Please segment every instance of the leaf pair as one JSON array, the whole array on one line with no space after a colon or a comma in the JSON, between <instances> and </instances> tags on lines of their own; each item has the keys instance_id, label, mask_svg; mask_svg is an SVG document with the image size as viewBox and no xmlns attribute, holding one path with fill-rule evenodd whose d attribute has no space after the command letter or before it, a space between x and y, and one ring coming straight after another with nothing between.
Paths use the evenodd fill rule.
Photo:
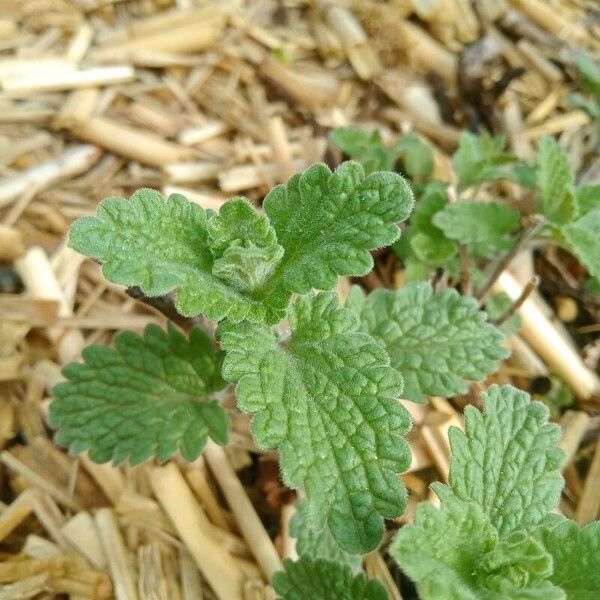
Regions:
<instances>
[{"instance_id":1,"label":"leaf pair","mask_svg":"<svg viewBox=\"0 0 600 600\"><path fill-rule=\"evenodd\" d=\"M292 293L307 293L311 288L330 289L335 285L338 275L365 275L373 266L370 250L394 242L400 235L397 222L407 218L413 206L412 193L407 183L396 173L375 173L367 177L359 163L347 162L332 173L325 165L315 165L290 179L288 184L275 187L264 200L265 214L257 213L247 201L237 197L225 203L218 214L190 202L178 193L165 200L156 190L138 190L129 201L111 197L100 204L97 216L79 219L71 229L70 246L103 263L104 274L111 281L129 286L138 285L146 295L155 296L177 290L177 311L186 316L201 314L210 319L275 323L283 318Z\"/></svg>"},{"instance_id":2,"label":"leaf pair","mask_svg":"<svg viewBox=\"0 0 600 600\"><path fill-rule=\"evenodd\" d=\"M390 550L404 571L416 582L421 597L426 600L442 597L459 600L494 599L557 599L582 600L600 594L600 563L597 552L586 554L600 545L600 529L597 523L582 529L560 517L553 519L548 513L557 506L563 482L559 469L564 455L557 445L560 434L559 427L547 423L548 411L541 403L531 402L527 394L509 386L492 386L483 397L485 408L483 414L469 406L465 411L465 432L450 429L450 441L452 453L448 486L435 484L434 489L441 500L441 509L425 503L417 508L415 524L401 528Z\"/></svg>"}]
</instances>

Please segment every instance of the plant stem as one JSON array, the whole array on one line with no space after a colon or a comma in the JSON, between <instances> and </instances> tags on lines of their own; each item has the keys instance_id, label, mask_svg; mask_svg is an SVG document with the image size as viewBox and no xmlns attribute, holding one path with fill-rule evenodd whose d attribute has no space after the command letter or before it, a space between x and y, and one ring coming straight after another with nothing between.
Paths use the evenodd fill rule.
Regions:
<instances>
[{"instance_id":1,"label":"plant stem","mask_svg":"<svg viewBox=\"0 0 600 600\"><path fill-rule=\"evenodd\" d=\"M474 293L475 298L479 300L481 305L484 298L494 285L502 273L509 265L513 259L525 246L531 239L533 239L544 225L544 221L536 219L527 227L523 230L521 235L509 252L508 252L499 260L488 278L481 288Z\"/></svg>"}]
</instances>

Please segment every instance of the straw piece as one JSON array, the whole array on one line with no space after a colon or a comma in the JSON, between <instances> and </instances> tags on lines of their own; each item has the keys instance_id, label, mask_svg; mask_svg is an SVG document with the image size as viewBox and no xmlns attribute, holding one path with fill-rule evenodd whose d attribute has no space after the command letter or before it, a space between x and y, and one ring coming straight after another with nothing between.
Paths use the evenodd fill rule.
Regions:
<instances>
[{"instance_id":1,"label":"straw piece","mask_svg":"<svg viewBox=\"0 0 600 600\"><path fill-rule=\"evenodd\" d=\"M242 534L266 577L269 582L274 572L282 569L281 560L274 547L272 542L236 474L231 466L223 449L210 440L205 449L205 458L236 519Z\"/></svg>"},{"instance_id":2,"label":"straw piece","mask_svg":"<svg viewBox=\"0 0 600 600\"><path fill-rule=\"evenodd\" d=\"M188 182L201 182L216 179L222 167L216 163L203 161L205 162L194 162L176 163L164 166L164 173L168 176L169 180L175 183Z\"/></svg>"},{"instance_id":3,"label":"straw piece","mask_svg":"<svg viewBox=\"0 0 600 600\"><path fill-rule=\"evenodd\" d=\"M59 90L68 90L85 87L114 85L131 81L135 79L135 70L127 64L121 66L97 67L79 71L70 71L39 74L30 77L24 76L5 78L2 83L2 87L9 97L21 97L36 93Z\"/></svg>"},{"instance_id":4,"label":"straw piece","mask_svg":"<svg viewBox=\"0 0 600 600\"><path fill-rule=\"evenodd\" d=\"M0 513L0 542L3 540L31 514L34 507L32 496L30 491L26 490L19 495L9 506Z\"/></svg>"},{"instance_id":5,"label":"straw piece","mask_svg":"<svg viewBox=\"0 0 600 600\"><path fill-rule=\"evenodd\" d=\"M0 313L3 319L10 321L23 322L35 327L46 326L55 323L58 317L59 303L55 300L47 300L31 298L23 298L13 294L0 294Z\"/></svg>"},{"instance_id":6,"label":"straw piece","mask_svg":"<svg viewBox=\"0 0 600 600\"><path fill-rule=\"evenodd\" d=\"M122 471L118 468L113 466L109 463L101 464L97 464L90 460L87 454L80 454L79 459L85 469L93 478L109 500L116 505L125 487L125 481Z\"/></svg>"},{"instance_id":7,"label":"straw piece","mask_svg":"<svg viewBox=\"0 0 600 600\"><path fill-rule=\"evenodd\" d=\"M66 524L62 526L61 531L64 535L93 566L99 569L103 569L107 567L107 562L103 552L100 538L94 521L89 512L85 511L81 511L71 518Z\"/></svg>"},{"instance_id":8,"label":"straw piece","mask_svg":"<svg viewBox=\"0 0 600 600\"><path fill-rule=\"evenodd\" d=\"M74 562L72 558L64 556L59 556L54 558L44 559L28 559L13 561L9 561L0 563L0 583L8 583L20 580L20 579L43 572L47 572L54 577L61 576L66 574L70 563Z\"/></svg>"},{"instance_id":9,"label":"straw piece","mask_svg":"<svg viewBox=\"0 0 600 600\"><path fill-rule=\"evenodd\" d=\"M591 418L586 412L569 410L565 412L560 421L561 431L561 440L559 445L565 452L565 460L563 465L564 470L572 461L587 430Z\"/></svg>"},{"instance_id":10,"label":"straw piece","mask_svg":"<svg viewBox=\"0 0 600 600\"><path fill-rule=\"evenodd\" d=\"M170 600L162 563L160 549L156 543L152 543L139 546L137 550L138 566L138 588L139 596L145 600Z\"/></svg>"},{"instance_id":11,"label":"straw piece","mask_svg":"<svg viewBox=\"0 0 600 600\"><path fill-rule=\"evenodd\" d=\"M243 574L230 555L222 546L214 542L210 536L205 535L207 519L175 464L170 463L163 467L155 467L150 470L150 483L154 493L173 523L181 539L185 543L195 562L214 591L221 600L235 600L241 597L241 587L243 580Z\"/></svg>"},{"instance_id":12,"label":"straw piece","mask_svg":"<svg viewBox=\"0 0 600 600\"><path fill-rule=\"evenodd\" d=\"M199 499L211 522L220 529L231 532L231 527L223 509L214 494L206 478L206 472L203 464L196 469L192 468L186 471L185 474L188 483Z\"/></svg>"},{"instance_id":13,"label":"straw piece","mask_svg":"<svg viewBox=\"0 0 600 600\"><path fill-rule=\"evenodd\" d=\"M105 557L107 561L113 582L116 600L137 600L138 596L135 583L136 578L130 564L130 560L113 510L106 508L98 510L95 516L95 521L102 545Z\"/></svg>"},{"instance_id":14,"label":"straw piece","mask_svg":"<svg viewBox=\"0 0 600 600\"><path fill-rule=\"evenodd\" d=\"M20 580L12 584L2 586L0 589L0 600L24 600L36 597L47 589L47 583L50 578L49 573L44 572Z\"/></svg>"},{"instance_id":15,"label":"straw piece","mask_svg":"<svg viewBox=\"0 0 600 600\"><path fill-rule=\"evenodd\" d=\"M291 520L296 511L295 504L284 504L281 510L281 527L283 543L282 541L283 550L282 552L283 558L289 559L294 561L298 560L299 556L296 549L296 539L290 535L289 526Z\"/></svg>"},{"instance_id":16,"label":"straw piece","mask_svg":"<svg viewBox=\"0 0 600 600\"><path fill-rule=\"evenodd\" d=\"M182 596L182 600L203 600L204 596L202 590L202 581L198 569L189 555L186 551L180 551L179 556L180 576Z\"/></svg>"},{"instance_id":17,"label":"straw piece","mask_svg":"<svg viewBox=\"0 0 600 600\"><path fill-rule=\"evenodd\" d=\"M284 122L282 118L278 116L270 119L267 123L267 132L268 138L273 150L273 156L277 167L278 181L284 182L291 178L296 171L294 165L291 148L288 139Z\"/></svg>"},{"instance_id":18,"label":"straw piece","mask_svg":"<svg viewBox=\"0 0 600 600\"><path fill-rule=\"evenodd\" d=\"M596 443L594 454L587 476L584 486L583 492L578 505L575 516L575 520L581 525L593 522L597 517L600 510L600 438Z\"/></svg>"},{"instance_id":19,"label":"straw piece","mask_svg":"<svg viewBox=\"0 0 600 600\"><path fill-rule=\"evenodd\" d=\"M583 364L581 357L557 330L554 325L540 309L531 297L524 301L518 312L521 318L522 324L520 334L547 364L549 368L562 378L571 388L578 397L584 400L589 399L600 391L600 378ZM494 289L505 293L515 302L521 294L521 286L511 274L505 271L499 277Z\"/></svg>"},{"instance_id":20,"label":"straw piece","mask_svg":"<svg viewBox=\"0 0 600 600\"><path fill-rule=\"evenodd\" d=\"M179 134L177 138L178 142L186 146L197 145L224 134L229 130L229 125L223 121L212 121L200 126L183 129Z\"/></svg>"},{"instance_id":21,"label":"straw piece","mask_svg":"<svg viewBox=\"0 0 600 600\"><path fill-rule=\"evenodd\" d=\"M387 591L389 600L403 600L397 585L388 568L380 552L378 550L365 555L364 564L366 573L371 577L377 578L383 585Z\"/></svg>"},{"instance_id":22,"label":"straw piece","mask_svg":"<svg viewBox=\"0 0 600 600\"><path fill-rule=\"evenodd\" d=\"M54 484L46 479L7 451L3 451L0 455L0 461L8 468L24 477L31 485L36 486L50 494L56 501L69 508L76 511L81 510L79 504L72 500L64 491L60 489Z\"/></svg>"},{"instance_id":23,"label":"straw piece","mask_svg":"<svg viewBox=\"0 0 600 600\"><path fill-rule=\"evenodd\" d=\"M57 129L68 129L73 127L78 123L84 123L92 117L98 104L100 97L100 88L89 87L82 89L74 90L68 95L53 123L53 127Z\"/></svg>"},{"instance_id":24,"label":"straw piece","mask_svg":"<svg viewBox=\"0 0 600 600\"><path fill-rule=\"evenodd\" d=\"M208 48L216 44L220 39L224 23L224 18L223 14L213 10L210 15L206 9L203 13L165 29L149 29L143 32L135 31L135 38L119 43L107 42L105 46L92 50L90 54L94 59L104 61L127 60L134 54L143 51L149 51L182 54L194 53Z\"/></svg>"},{"instance_id":25,"label":"straw piece","mask_svg":"<svg viewBox=\"0 0 600 600\"><path fill-rule=\"evenodd\" d=\"M585 126L590 122L590 116L585 112L581 110L574 110L548 119L541 124L537 126L530 127L524 130L524 134L527 139L534 140L545 135L551 135L561 133L568 129L573 129Z\"/></svg>"},{"instance_id":26,"label":"straw piece","mask_svg":"<svg viewBox=\"0 0 600 600\"><path fill-rule=\"evenodd\" d=\"M11 262L25 253L25 247L22 233L14 228L0 224L0 261Z\"/></svg>"},{"instance_id":27,"label":"straw piece","mask_svg":"<svg viewBox=\"0 0 600 600\"><path fill-rule=\"evenodd\" d=\"M78 175L88 170L99 159L101 152L99 148L89 145L79 145L70 148L58 156L36 165L4 180L0 185L0 208L6 206L30 189L35 188L38 192L49 187L61 179Z\"/></svg>"},{"instance_id":28,"label":"straw piece","mask_svg":"<svg viewBox=\"0 0 600 600\"><path fill-rule=\"evenodd\" d=\"M259 69L262 75L269 78L282 87L294 100L312 111L317 111L320 107L333 106L339 90L339 82L326 71L316 71L312 73L301 72L285 66L274 58L269 56L261 64Z\"/></svg>"},{"instance_id":29,"label":"straw piece","mask_svg":"<svg viewBox=\"0 0 600 600\"><path fill-rule=\"evenodd\" d=\"M278 172L278 166L274 163L266 163L262 165L264 168L264 174L254 165L247 165L237 166L221 172L218 176L220 190L226 193L233 193L257 187L265 183L265 175L273 179L277 178ZM295 159L292 164L291 172L294 173L302 170L305 165L303 159Z\"/></svg>"},{"instance_id":30,"label":"straw piece","mask_svg":"<svg viewBox=\"0 0 600 600\"><path fill-rule=\"evenodd\" d=\"M22 552L31 558L42 559L47 559L63 555L62 554L62 550L57 545L50 541L37 535L31 534L28 535L22 548Z\"/></svg>"},{"instance_id":31,"label":"straw piece","mask_svg":"<svg viewBox=\"0 0 600 600\"><path fill-rule=\"evenodd\" d=\"M73 125L71 132L76 137L95 144L115 153L151 166L161 167L165 164L179 162L188 158L193 154L188 149L164 140L160 137L142 130L123 125L104 117L95 116L84 122L78 122ZM0 203L1 201L1 187L0 189Z\"/></svg>"}]
</instances>

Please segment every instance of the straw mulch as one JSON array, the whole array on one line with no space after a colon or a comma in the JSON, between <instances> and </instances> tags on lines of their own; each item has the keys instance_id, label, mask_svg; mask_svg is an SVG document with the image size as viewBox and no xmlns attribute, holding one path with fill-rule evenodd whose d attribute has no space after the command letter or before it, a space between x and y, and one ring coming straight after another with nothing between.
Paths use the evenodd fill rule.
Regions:
<instances>
[{"instance_id":1,"label":"straw mulch","mask_svg":"<svg viewBox=\"0 0 600 600\"><path fill-rule=\"evenodd\" d=\"M93 213L99 200L108 195L126 196L141 186L182 193L204 207L217 208L230 195L243 194L258 203L270 187L317 160L334 165L342 158L327 142L329 128L350 124L379 129L385 140L414 130L430 143L435 152L435 177L453 181L450 159L462 129L482 126L507 136L513 151L531 158L536 139L545 134L559 135L583 180L598 181L600 165L591 153L599 137L588 114L568 103L575 86L568 53L574 47L600 53L600 28L594 0L408 0L372 1L234 0L0 0L0 500L0 600L24 598L220 600L273 598L268 578L294 550L287 528L296 497L280 484L275 456L254 450L244 416L233 417L233 442L225 451L212 445L194 465L175 459L163 467L148 463L134 469L93 464L84 456L74 459L53 444L46 420L51 386L61 380L61 366L79 358L86 344L108 344L118 329L142 330L148 323L166 324L165 314L102 278L99 267L66 247L67 228L75 218ZM577 404L562 417L567 485L561 509L582 524L596 518L600 502L600 449L597 439L597 367L600 349L587 335L569 352L568 369ZM451 402L433 397L427 406L409 406L416 426L410 436L415 455L410 472L402 476L411 493L409 508L399 522L410 520L414 503L428 497L427 483L447 477L449 452L446 434L449 425L461 425L461 405L476 398L476 386L468 397ZM509 341L515 355L494 378L526 388L555 369L552 354L536 347L536 333L526 330ZM561 256L548 256L543 264L561 286L544 324L564 341L559 319L574 321L589 306L569 288L569 271ZM401 285L401 264L388 255L379 258L376 271L361 282L367 288ZM384 553L367 556L365 568L388 584L391 598L400 598L394 579L401 577Z\"/></svg>"}]
</instances>

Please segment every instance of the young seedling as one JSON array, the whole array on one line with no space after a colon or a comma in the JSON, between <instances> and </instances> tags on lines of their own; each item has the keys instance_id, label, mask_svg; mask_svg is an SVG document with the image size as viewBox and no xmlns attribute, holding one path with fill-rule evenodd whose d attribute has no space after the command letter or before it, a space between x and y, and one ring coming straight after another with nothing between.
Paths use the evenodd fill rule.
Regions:
<instances>
[{"instance_id":1,"label":"young seedling","mask_svg":"<svg viewBox=\"0 0 600 600\"><path fill-rule=\"evenodd\" d=\"M196 327L186 337L174 327L149 326L142 336L127 331L116 335L113 348L93 346L83 351L83 363L66 366L65 382L56 386L50 414L57 441L75 453L87 450L93 461L136 464L153 456L162 462L178 451L189 461L200 455L209 437L222 446L228 442L229 422L220 400L233 387L238 408L252 415L251 432L258 447L279 450L283 481L304 494L291 528L298 539L299 563L288 563L272 584L282 598L384 599L384 587L353 572L360 566L360 556L378 547L384 535L384 519L402 515L406 493L399 474L409 468L410 452L404 437L412 423L399 398L422 402L429 395L449 396L467 391L468 381L485 379L506 355L503 332L492 324L474 300L449 289L437 291L428 283L414 283L396 291L378 290L366 296L355 287L343 306L333 290L340 276L363 276L373 268L372 250L398 242L401 222L409 218L414 202L410 185L398 174L379 170L366 176L360 163L345 162L333 172L317 164L270 191L260 211L243 198L232 198L216 214L175 194L166 199L154 190L138 190L130 199L108 198L99 205L97 216L79 219L71 229L70 246L101 263L105 277L116 283L137 287L150 298L176 292L176 309L184 316L200 315L218 323L215 339ZM461 476L466 490L476 476L454 458L449 491L439 493L450 514L465 509L482 531L490 553L486 575L514 545L521 554L533 553L533 578L544 591L561 585L538 551L546 542L531 529L555 505L562 481L555 475L558 452L552 451L542 460L540 486L517 491L527 508L521 521L528 535L521 541L522 525L506 528L457 488ZM447 208L438 183L425 188L426 199L420 201L407 237L424 251L431 238L452 249L455 214L435 225L435 218ZM513 406L529 414L516 390L492 390L489 395L516 398L494 423L502 432L483 427L476 443L493 450L500 438L512 449L521 448L521 429L514 429ZM505 247L515 217L505 208L493 218L511 226L496 228L490 239L462 240L482 256ZM402 540L424 528L418 519L417 525L403 529L394 547L402 567L420 586L421 574L405 564ZM512 462L502 463L496 484L510 486ZM503 576L495 583L484 582L482 589L505 589ZM520 562L508 579L512 586L523 569ZM545 425L543 438L554 442L555 430ZM531 428L545 418L537 407ZM465 585L479 591L480 576ZM467 437L475 418L467 411ZM453 433L453 451L464 450ZM563 530L547 529L548 540ZM488 401L485 420L495 411ZM482 219L478 208L470 213L473 219Z\"/></svg>"}]
</instances>

